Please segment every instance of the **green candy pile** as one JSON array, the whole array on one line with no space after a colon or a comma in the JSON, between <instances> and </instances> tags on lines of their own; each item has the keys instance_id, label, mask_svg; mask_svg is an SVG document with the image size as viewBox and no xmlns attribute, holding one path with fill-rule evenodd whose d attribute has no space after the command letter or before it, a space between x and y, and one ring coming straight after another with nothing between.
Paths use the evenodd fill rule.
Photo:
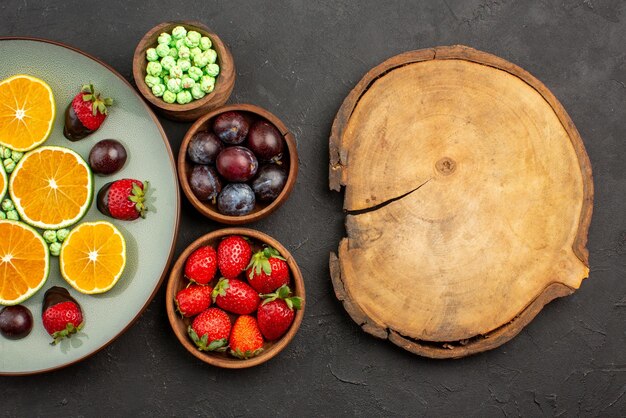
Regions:
<instances>
[{"instance_id":1,"label":"green candy pile","mask_svg":"<svg viewBox=\"0 0 626 418\"><path fill-rule=\"evenodd\" d=\"M210 39L193 30L188 31L182 26L176 26L171 33L161 33L158 38L158 45L154 48L149 48L146 52L147 61L145 83L151 89L153 94L168 103L185 104L202 98L215 89L215 80L221 70L217 62L217 53L212 47L212 43Z\"/></svg>"}]
</instances>

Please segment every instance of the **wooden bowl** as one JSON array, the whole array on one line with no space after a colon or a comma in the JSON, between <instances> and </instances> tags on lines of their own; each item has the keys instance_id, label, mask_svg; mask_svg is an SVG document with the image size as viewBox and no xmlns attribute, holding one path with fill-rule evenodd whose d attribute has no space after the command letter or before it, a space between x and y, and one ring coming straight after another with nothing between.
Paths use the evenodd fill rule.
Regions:
<instances>
[{"instance_id":1,"label":"wooden bowl","mask_svg":"<svg viewBox=\"0 0 626 418\"><path fill-rule=\"evenodd\" d=\"M214 231L201 237L188 246L178 258L170 274L166 291L166 303L168 318L176 336L184 347L197 358L207 363L218 367L236 369L246 368L258 365L267 361L274 357L288 345L294 337L299 328L303 318L306 303L304 281L299 268L292 256L277 240L261 232L245 228L228 228ZM192 318L183 318L176 310L174 299L177 292L187 286L189 282L184 276L184 266L186 260L192 252L202 246L210 245L217 249L217 246L222 239L231 235L239 235L251 238L253 242L253 252L264 244L274 247L287 260L290 270L292 279L290 287L295 295L302 298L302 308L297 311L291 327L281 339L271 342L265 342L264 351L256 357L244 360L234 358L226 353L206 352L198 350L188 335L187 330L192 321Z\"/></svg>"},{"instance_id":2,"label":"wooden bowl","mask_svg":"<svg viewBox=\"0 0 626 418\"><path fill-rule=\"evenodd\" d=\"M266 217L286 201L295 184L298 170L298 158L295 138L287 129L285 125L273 114L257 106L248 104L234 104L215 109L196 121L188 131L183 139L178 156L178 174L180 183L184 193L196 209L205 216L221 223L235 225L253 222ZM235 110L243 113L251 118L265 120L275 126L282 135L286 145L286 150L281 161L288 174L287 181L282 191L274 201L268 204L257 202L252 212L246 215L240 216L225 215L218 212L215 204L201 201L197 198L191 189L188 178L194 164L187 159L187 150L190 140L196 132L206 129L211 130L213 120L216 116L222 113Z\"/></svg>"},{"instance_id":3,"label":"wooden bowl","mask_svg":"<svg viewBox=\"0 0 626 418\"><path fill-rule=\"evenodd\" d=\"M160 114L169 119L180 121L191 121L195 120L205 113L222 105L227 101L234 87L236 73L233 58L231 52L217 35L209 30L203 23L192 21L164 22L156 26L144 35L135 49L133 61L133 76L138 89L144 98L153 105ZM171 104L167 103L160 98L153 95L151 90L145 82L147 60L146 55L146 50L157 45L157 37L163 32L171 33L173 28L181 25L190 30L194 30L210 38L217 53L217 62L220 67L220 72L216 79L214 91L202 98L183 105L175 103Z\"/></svg>"}]
</instances>

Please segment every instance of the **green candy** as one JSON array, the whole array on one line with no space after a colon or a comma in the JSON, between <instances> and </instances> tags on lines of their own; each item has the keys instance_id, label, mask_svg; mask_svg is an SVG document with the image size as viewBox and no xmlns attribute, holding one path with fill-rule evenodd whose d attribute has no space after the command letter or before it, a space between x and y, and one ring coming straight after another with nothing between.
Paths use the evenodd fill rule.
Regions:
<instances>
[{"instance_id":1,"label":"green candy","mask_svg":"<svg viewBox=\"0 0 626 418\"><path fill-rule=\"evenodd\" d=\"M168 56L170 56L174 58L178 58L178 49L174 47L171 47L169 51Z\"/></svg>"},{"instance_id":2,"label":"green candy","mask_svg":"<svg viewBox=\"0 0 626 418\"><path fill-rule=\"evenodd\" d=\"M186 36L187 32L187 30L182 26L176 26L172 31L172 37L178 40L178 39L182 39Z\"/></svg>"},{"instance_id":3,"label":"green candy","mask_svg":"<svg viewBox=\"0 0 626 418\"><path fill-rule=\"evenodd\" d=\"M173 93L179 93L182 89L182 82L180 78L172 78L168 80L167 85L167 90Z\"/></svg>"},{"instance_id":4,"label":"green candy","mask_svg":"<svg viewBox=\"0 0 626 418\"><path fill-rule=\"evenodd\" d=\"M17 211L15 210L11 210L13 211L9 211L6 213L6 217L8 220L12 220L16 221L19 220L19 216Z\"/></svg>"},{"instance_id":5,"label":"green candy","mask_svg":"<svg viewBox=\"0 0 626 418\"><path fill-rule=\"evenodd\" d=\"M186 59L180 59L177 61L177 65L182 69L183 73L188 71L190 69L191 65L191 64L190 60Z\"/></svg>"},{"instance_id":6,"label":"green candy","mask_svg":"<svg viewBox=\"0 0 626 418\"><path fill-rule=\"evenodd\" d=\"M145 78L145 82L148 87L152 88L153 86L161 83L161 81L160 77L153 76L149 75L148 74Z\"/></svg>"},{"instance_id":7,"label":"green candy","mask_svg":"<svg viewBox=\"0 0 626 418\"><path fill-rule=\"evenodd\" d=\"M187 46L182 46L182 47L178 49L178 57L181 59L190 59L191 57L191 52L190 48L186 47Z\"/></svg>"},{"instance_id":8,"label":"green candy","mask_svg":"<svg viewBox=\"0 0 626 418\"><path fill-rule=\"evenodd\" d=\"M63 228L65 229L60 229L56 231L56 235L57 239L59 242L63 242L66 239L70 232L70 231L71 230Z\"/></svg>"},{"instance_id":9,"label":"green candy","mask_svg":"<svg viewBox=\"0 0 626 418\"><path fill-rule=\"evenodd\" d=\"M194 43L192 40L187 37L185 37L184 40L185 47L186 46L190 48L198 47L199 45L199 41L198 43Z\"/></svg>"},{"instance_id":10,"label":"green candy","mask_svg":"<svg viewBox=\"0 0 626 418\"><path fill-rule=\"evenodd\" d=\"M193 62L194 66L201 68L205 67L209 62L209 58L205 53L201 53L193 56Z\"/></svg>"},{"instance_id":11,"label":"green candy","mask_svg":"<svg viewBox=\"0 0 626 418\"><path fill-rule=\"evenodd\" d=\"M187 76L186 76L182 78L182 80L181 84L183 89L190 89L195 85L195 81L191 78Z\"/></svg>"},{"instance_id":12,"label":"green candy","mask_svg":"<svg viewBox=\"0 0 626 418\"><path fill-rule=\"evenodd\" d=\"M203 91L202 90L200 84L194 84L191 89L191 93L193 98L197 100L198 100L204 97L207 94Z\"/></svg>"},{"instance_id":13,"label":"green candy","mask_svg":"<svg viewBox=\"0 0 626 418\"><path fill-rule=\"evenodd\" d=\"M159 56L155 48L150 48L146 50L146 57L148 61L157 61L159 58Z\"/></svg>"},{"instance_id":14,"label":"green candy","mask_svg":"<svg viewBox=\"0 0 626 418\"><path fill-rule=\"evenodd\" d=\"M183 90L176 95L176 99L177 103L182 104L186 104L191 102L192 100L192 96L190 92L185 90Z\"/></svg>"},{"instance_id":15,"label":"green candy","mask_svg":"<svg viewBox=\"0 0 626 418\"><path fill-rule=\"evenodd\" d=\"M211 63L206 66L204 70L205 74L216 78L220 71L220 69L219 65L215 63Z\"/></svg>"},{"instance_id":16,"label":"green candy","mask_svg":"<svg viewBox=\"0 0 626 418\"><path fill-rule=\"evenodd\" d=\"M176 100L176 94L168 90L164 92L163 96L163 100L167 103L174 103Z\"/></svg>"},{"instance_id":17,"label":"green candy","mask_svg":"<svg viewBox=\"0 0 626 418\"><path fill-rule=\"evenodd\" d=\"M199 32L192 30L188 32L186 36L187 39L195 44L195 46L198 46L200 43L202 36Z\"/></svg>"},{"instance_id":18,"label":"green candy","mask_svg":"<svg viewBox=\"0 0 626 418\"><path fill-rule=\"evenodd\" d=\"M15 209L13 202L9 199L5 199L1 202L0 206L3 211L7 212Z\"/></svg>"},{"instance_id":19,"label":"green candy","mask_svg":"<svg viewBox=\"0 0 626 418\"><path fill-rule=\"evenodd\" d=\"M156 48L157 53L160 57L164 57L168 55L170 50L170 48L168 44L159 44Z\"/></svg>"},{"instance_id":20,"label":"green candy","mask_svg":"<svg viewBox=\"0 0 626 418\"><path fill-rule=\"evenodd\" d=\"M16 164L11 158L8 158L3 160L3 165L6 172L8 174L12 173L15 168Z\"/></svg>"},{"instance_id":21,"label":"green candy","mask_svg":"<svg viewBox=\"0 0 626 418\"><path fill-rule=\"evenodd\" d=\"M11 158L11 155L12 153L10 149L5 147L2 147L2 152L1 157L5 159Z\"/></svg>"},{"instance_id":22,"label":"green candy","mask_svg":"<svg viewBox=\"0 0 626 418\"><path fill-rule=\"evenodd\" d=\"M11 155L11 159L15 162L17 163L23 156L24 154L23 152L13 151L12 151Z\"/></svg>"},{"instance_id":23,"label":"green candy","mask_svg":"<svg viewBox=\"0 0 626 418\"><path fill-rule=\"evenodd\" d=\"M163 68L159 62L154 61L148 63L146 69L147 74L153 76L159 76Z\"/></svg>"},{"instance_id":24,"label":"green candy","mask_svg":"<svg viewBox=\"0 0 626 418\"><path fill-rule=\"evenodd\" d=\"M170 77L173 78L182 78L183 74L183 70L177 65L175 65L170 68Z\"/></svg>"},{"instance_id":25,"label":"green candy","mask_svg":"<svg viewBox=\"0 0 626 418\"><path fill-rule=\"evenodd\" d=\"M43 232L43 237L46 242L50 244L57 242L57 236L56 231L52 230L47 230Z\"/></svg>"},{"instance_id":26,"label":"green candy","mask_svg":"<svg viewBox=\"0 0 626 418\"><path fill-rule=\"evenodd\" d=\"M62 247L61 243L57 242L53 242L55 243L51 243L49 246L50 255L57 257L61 254L60 253Z\"/></svg>"},{"instance_id":27,"label":"green candy","mask_svg":"<svg viewBox=\"0 0 626 418\"><path fill-rule=\"evenodd\" d=\"M170 79L169 73L168 71L168 75L166 75L162 77L163 83L163 84L167 85L167 83Z\"/></svg>"},{"instance_id":28,"label":"green candy","mask_svg":"<svg viewBox=\"0 0 626 418\"><path fill-rule=\"evenodd\" d=\"M214 78L210 76L206 75L200 78L200 87L203 92L208 93L212 92L214 90L215 84L215 78Z\"/></svg>"},{"instance_id":29,"label":"green candy","mask_svg":"<svg viewBox=\"0 0 626 418\"><path fill-rule=\"evenodd\" d=\"M202 53L205 54L207 56L208 62L209 63L211 64L216 62L217 56L216 50L210 49Z\"/></svg>"},{"instance_id":30,"label":"green candy","mask_svg":"<svg viewBox=\"0 0 626 418\"><path fill-rule=\"evenodd\" d=\"M202 69L199 68L194 66L191 66L188 71L188 76L194 80L194 81L198 81L203 75L203 73Z\"/></svg>"},{"instance_id":31,"label":"green candy","mask_svg":"<svg viewBox=\"0 0 626 418\"><path fill-rule=\"evenodd\" d=\"M184 47L186 48L185 42L184 39L177 39L175 43L175 47L179 50Z\"/></svg>"},{"instance_id":32,"label":"green candy","mask_svg":"<svg viewBox=\"0 0 626 418\"><path fill-rule=\"evenodd\" d=\"M199 54L202 54L203 51L199 48L197 47L195 47L190 49L190 55L192 58Z\"/></svg>"},{"instance_id":33,"label":"green candy","mask_svg":"<svg viewBox=\"0 0 626 418\"><path fill-rule=\"evenodd\" d=\"M4 220L8 217L7 216L4 212L0 211L0 220Z\"/></svg>"},{"instance_id":34,"label":"green candy","mask_svg":"<svg viewBox=\"0 0 626 418\"><path fill-rule=\"evenodd\" d=\"M165 93L167 89L165 85L163 84L157 84L152 87L152 93L157 97L161 97Z\"/></svg>"},{"instance_id":35,"label":"green candy","mask_svg":"<svg viewBox=\"0 0 626 418\"><path fill-rule=\"evenodd\" d=\"M169 72L174 65L176 65L176 61L177 62L175 58L171 56L167 56L163 58L162 58L160 63L161 63L162 68L167 71L166 75L167 73L169 76Z\"/></svg>"},{"instance_id":36,"label":"green candy","mask_svg":"<svg viewBox=\"0 0 626 418\"><path fill-rule=\"evenodd\" d=\"M201 49L205 51L211 48L212 47L212 43L209 37L203 36L205 37L201 37L199 45L200 49Z\"/></svg>"},{"instance_id":37,"label":"green candy","mask_svg":"<svg viewBox=\"0 0 626 418\"><path fill-rule=\"evenodd\" d=\"M159 35L157 40L158 44L168 44L171 42L172 38L172 36L168 33L164 32Z\"/></svg>"}]
</instances>

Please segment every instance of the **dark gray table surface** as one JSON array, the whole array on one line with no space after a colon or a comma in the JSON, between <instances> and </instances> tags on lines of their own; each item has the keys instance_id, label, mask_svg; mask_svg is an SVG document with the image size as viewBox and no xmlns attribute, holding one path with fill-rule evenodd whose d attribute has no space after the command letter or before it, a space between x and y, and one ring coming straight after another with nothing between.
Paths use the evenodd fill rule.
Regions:
<instances>
[{"instance_id":1,"label":"dark gray table surface","mask_svg":"<svg viewBox=\"0 0 626 418\"><path fill-rule=\"evenodd\" d=\"M275 237L292 251L305 276L308 300L305 320L293 343L275 359L254 369L235 371L215 369L191 357L173 336L165 313L164 286L132 328L95 356L68 368L38 376L0 378L0 415L13 416L401 416L626 416L626 170L623 163L626 146L626 2L617 0L567 0L521 1L503 0L391 1L154 1L49 2L3 0L0 4L0 36L33 36L60 41L99 57L131 81L132 55L137 42L146 31L159 22L186 18L203 21L230 45L237 67L237 80L230 103L247 102L262 106L279 116L297 137L301 166L297 185L289 201L271 217L251 225ZM344 98L367 70L395 54L408 50L460 43L489 52L516 63L543 81L564 105L580 132L593 165L595 190L594 214L589 237L591 275L574 295L549 304L515 339L494 351L455 361L438 361L421 358L361 332L335 298L328 271L328 256L344 233L341 194L327 190L328 138L333 117ZM183 197L181 225L175 255L198 236L221 226L201 217ZM162 120L175 154L189 125Z\"/></svg>"}]
</instances>

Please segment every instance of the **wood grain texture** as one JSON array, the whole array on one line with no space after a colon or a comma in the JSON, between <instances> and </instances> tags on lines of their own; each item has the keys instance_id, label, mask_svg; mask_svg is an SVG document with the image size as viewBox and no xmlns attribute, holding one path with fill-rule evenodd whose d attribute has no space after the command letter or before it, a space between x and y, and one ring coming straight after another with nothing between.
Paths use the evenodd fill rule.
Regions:
<instances>
[{"instance_id":1,"label":"wood grain texture","mask_svg":"<svg viewBox=\"0 0 626 418\"><path fill-rule=\"evenodd\" d=\"M370 333L416 353L436 358L459 357L496 347L512 338L552 299L571 293L588 274L587 234L592 212L593 188L590 163L577 130L559 102L542 83L517 66L492 55L460 46L414 51L394 57L368 72L345 100L334 121L330 141L329 183L334 191L345 185L345 201L347 238L340 243L338 257L331 256L331 273L337 295L353 319Z\"/></svg>"},{"instance_id":2,"label":"wood grain texture","mask_svg":"<svg viewBox=\"0 0 626 418\"><path fill-rule=\"evenodd\" d=\"M223 105L229 98L234 87L236 74L234 62L231 52L218 35L210 31L204 24L194 21L178 21L161 23L150 30L140 41L135 50L133 60L133 76L138 89L144 98L156 109L158 113L169 119L177 121L193 121L211 110ZM146 50L157 45L157 37L163 32L171 33L172 28L182 25L189 30L194 30L210 38L217 53L217 62L220 67L220 73L216 79L214 91L199 99L183 105L175 103L167 103L160 98L153 95L151 90L145 83L147 59Z\"/></svg>"},{"instance_id":3,"label":"wood grain texture","mask_svg":"<svg viewBox=\"0 0 626 418\"><path fill-rule=\"evenodd\" d=\"M192 204L200 213L209 218L222 223L232 225L240 225L257 221L268 216L281 206L288 198L297 180L299 165L297 147L295 138L280 119L270 112L258 106L249 104L233 104L216 109L208 113L196 121L189 129L183 139L178 155L178 174L180 183L184 193ZM202 201L195 196L189 183L189 177L194 164L189 162L187 158L187 150L190 142L195 133L202 130L212 129L213 121L216 116L227 111L239 111L253 119L262 119L274 125L282 135L286 145L286 151L283 156L281 162L288 174L287 181L283 189L276 199L269 203L257 202L253 210L249 214L240 216L225 215L217 211L215 204Z\"/></svg>"}]
</instances>

